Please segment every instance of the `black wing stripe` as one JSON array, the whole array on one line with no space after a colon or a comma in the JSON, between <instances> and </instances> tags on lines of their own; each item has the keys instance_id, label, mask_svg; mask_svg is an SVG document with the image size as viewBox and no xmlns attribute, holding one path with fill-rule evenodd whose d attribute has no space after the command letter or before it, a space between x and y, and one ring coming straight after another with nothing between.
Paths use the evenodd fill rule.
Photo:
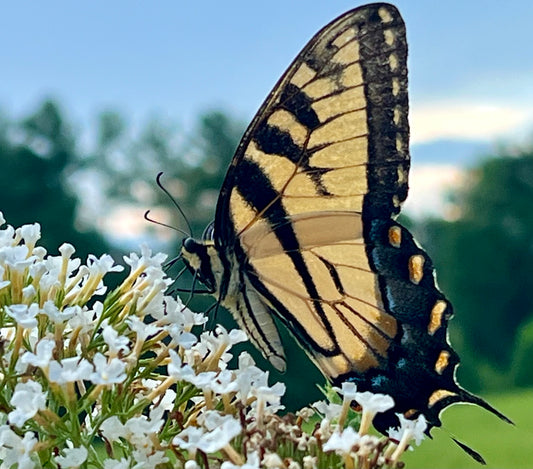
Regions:
<instances>
[{"instance_id":1,"label":"black wing stripe","mask_svg":"<svg viewBox=\"0 0 533 469\"><path fill-rule=\"evenodd\" d=\"M268 154L283 156L295 163L299 163L302 157L302 148L295 143L289 133L266 123L262 123L257 129L253 139L261 151Z\"/></svg>"},{"instance_id":2,"label":"black wing stripe","mask_svg":"<svg viewBox=\"0 0 533 469\"><path fill-rule=\"evenodd\" d=\"M321 124L316 113L311 106L313 100L308 96L296 85L289 83L283 91L280 100L281 107L292 113L298 121L309 129L313 130Z\"/></svg>"}]
</instances>

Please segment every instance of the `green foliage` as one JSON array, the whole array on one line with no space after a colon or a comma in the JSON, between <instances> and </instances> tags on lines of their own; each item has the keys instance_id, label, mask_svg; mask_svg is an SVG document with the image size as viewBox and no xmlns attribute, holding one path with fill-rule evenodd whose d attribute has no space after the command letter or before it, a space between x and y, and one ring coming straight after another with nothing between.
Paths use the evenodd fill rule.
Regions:
<instances>
[{"instance_id":1,"label":"green foliage","mask_svg":"<svg viewBox=\"0 0 533 469\"><path fill-rule=\"evenodd\" d=\"M456 197L461 215L456 221L430 220L418 227L419 237L432 256L437 267L439 284L453 303L457 317L452 323L452 339L463 356L463 382L474 389L494 384L492 379L483 380L483 374L478 371L488 366L501 375L509 369L518 332L533 310L533 277L530 272L533 261L533 250L530 243L533 238L533 212L530 207L533 196L533 149L528 149L518 154L505 154L485 161L471 173L471 185ZM487 372L487 378L495 374Z\"/></svg>"},{"instance_id":2,"label":"green foliage","mask_svg":"<svg viewBox=\"0 0 533 469\"><path fill-rule=\"evenodd\" d=\"M67 183L67 177L80 163L80 156L77 152L74 137L57 104L51 101L45 101L36 112L20 122L12 122L5 119L0 128L0 188L0 209L8 219L18 226L27 223L40 222L43 234L42 243L49 251L56 252L59 245L66 239L75 244L81 258L90 253L101 254L109 248L101 235L89 229L81 230L76 228L79 199Z\"/></svg>"},{"instance_id":3,"label":"green foliage","mask_svg":"<svg viewBox=\"0 0 533 469\"><path fill-rule=\"evenodd\" d=\"M517 339L512 367L512 374L514 383L519 386L526 386L533 387L533 368L532 364L533 350L533 317L520 330Z\"/></svg>"}]
</instances>

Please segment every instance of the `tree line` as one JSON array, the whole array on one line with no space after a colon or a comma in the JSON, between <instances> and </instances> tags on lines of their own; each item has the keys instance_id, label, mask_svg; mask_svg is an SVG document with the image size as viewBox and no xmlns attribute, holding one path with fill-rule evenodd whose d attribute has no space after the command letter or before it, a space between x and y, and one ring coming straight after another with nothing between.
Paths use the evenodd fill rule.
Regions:
<instances>
[{"instance_id":1,"label":"tree line","mask_svg":"<svg viewBox=\"0 0 533 469\"><path fill-rule=\"evenodd\" d=\"M197 237L213 218L215 206L223 176L244 129L243 123L224 111L210 111L199 115L194 129L188 133L175 123L155 118L149 120L137 130L117 111L102 111L90 131L92 144L84 147L73 123L56 101L44 101L33 113L19 120L3 114L0 118L0 209L9 223L16 226L37 221L42 224L43 244L52 254L63 241L74 244L80 257L108 252L119 256L123 248L111 242L84 213L79 181L93 181L101 200L100 216L106 216L112 207L125 203L151 208L160 207L172 216L171 225L187 230L179 211L171 208L172 200L155 186L155 176L160 170L165 172L163 183L187 215L193 232ZM459 374L460 381L474 391L533 385L533 369L528 362L533 349L533 233L533 145L520 146L500 148L496 155L488 155L468 173L469 185L451 194L460 214L452 221L436 218L408 222L410 227L434 260L441 288L453 303L456 317L450 324L451 340L463 359ZM176 243L168 248L170 252L177 252L179 240L176 235ZM203 302L194 307L204 308L208 303Z\"/></svg>"}]
</instances>

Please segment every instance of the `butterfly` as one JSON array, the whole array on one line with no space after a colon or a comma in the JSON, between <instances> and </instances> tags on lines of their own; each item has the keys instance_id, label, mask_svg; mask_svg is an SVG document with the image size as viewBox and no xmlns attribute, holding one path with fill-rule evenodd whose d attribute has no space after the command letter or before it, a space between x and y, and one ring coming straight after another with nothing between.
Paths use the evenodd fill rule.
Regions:
<instances>
[{"instance_id":1,"label":"butterfly","mask_svg":"<svg viewBox=\"0 0 533 469\"><path fill-rule=\"evenodd\" d=\"M442 425L438 414L452 403L465 402L479 405L506 421L511 422L484 400L462 389L454 377L460 359L447 340L447 324L453 313L452 306L436 285L432 261L405 227L395 220L408 193L409 141L407 77L407 46L404 22L394 5L372 4L349 11L320 30L302 50L273 89L247 129L230 164L217 203L215 221L206 229L202 240L185 238L180 252L187 266L237 321L255 345L277 370L285 370L285 355L274 317L286 326L319 369L335 385L348 380L357 384L359 390L388 394L394 398L395 408L375 416L374 425L381 433L398 426L397 412L413 419L423 413L430 428ZM461 447L480 461L481 456L457 441Z\"/></svg>"}]
</instances>

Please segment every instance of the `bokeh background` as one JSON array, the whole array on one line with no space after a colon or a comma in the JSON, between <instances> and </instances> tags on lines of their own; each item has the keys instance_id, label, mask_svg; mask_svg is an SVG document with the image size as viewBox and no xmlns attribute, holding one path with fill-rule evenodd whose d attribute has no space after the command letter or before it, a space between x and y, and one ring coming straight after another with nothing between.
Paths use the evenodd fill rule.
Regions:
<instances>
[{"instance_id":1,"label":"bokeh background","mask_svg":"<svg viewBox=\"0 0 533 469\"><path fill-rule=\"evenodd\" d=\"M35 3L3 2L0 12L0 209L12 226L38 221L42 225L43 243L52 253L66 240L74 244L80 256L110 252L117 258L145 241L154 249L176 255L181 234L145 221L142 214L149 208L154 219L186 230L186 224L154 182L158 171L165 171L163 182L188 217L197 237L212 218L222 177L244 128L278 78L309 38L332 18L360 4L347 1L214 1L180 2L169 0L154 2L113 1L71 2L50 0ZM463 359L457 376L464 386L508 408L519 425L511 430L493 418L482 424L508 443L477 442L478 448L504 456L498 467L532 467L533 449L516 450L522 436L533 444L533 429L526 409L533 409L533 183L533 51L530 43L533 3L523 0L506 3L488 0L434 2L399 0L397 4L406 22L408 34L412 139L411 191L402 217L435 261L440 286L454 304L456 316L450 327L451 340ZM315 384L324 382L294 345L287 374L271 376L288 383L287 407L296 408L321 396ZM470 439L468 425L486 418L479 409L451 423L449 431ZM195 298L194 309L206 309L212 302ZM457 468L470 463L461 453ZM223 311L216 319L231 324ZM428 456L438 447L425 445ZM431 467L451 467L447 461Z\"/></svg>"}]
</instances>

